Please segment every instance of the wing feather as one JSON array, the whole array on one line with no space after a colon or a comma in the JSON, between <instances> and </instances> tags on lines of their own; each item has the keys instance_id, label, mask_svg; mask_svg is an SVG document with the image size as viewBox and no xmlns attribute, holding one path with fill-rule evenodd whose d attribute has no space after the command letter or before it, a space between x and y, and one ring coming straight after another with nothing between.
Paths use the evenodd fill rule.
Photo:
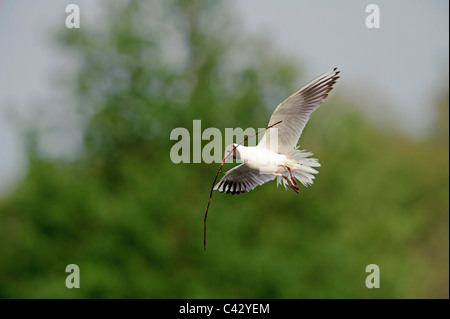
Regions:
<instances>
[{"instance_id":1,"label":"wing feather","mask_svg":"<svg viewBox=\"0 0 450 319\"><path fill-rule=\"evenodd\" d=\"M278 106L273 113L270 119L268 126L272 125L280 121L283 121L275 127L266 131L258 146L267 148L281 154L286 153L295 148L305 126L312 112L317 109L328 95L339 76L340 71L335 68L334 69L317 77L302 87L280 104ZM270 136L278 136L278 143L270 142ZM273 130L277 128L277 135L274 135Z\"/></svg>"},{"instance_id":2,"label":"wing feather","mask_svg":"<svg viewBox=\"0 0 450 319\"><path fill-rule=\"evenodd\" d=\"M215 185L214 190L218 190L221 192L236 194L247 192L254 189L256 187L274 179L275 179L275 175L265 174L261 174L256 170L250 168L244 164L241 164L226 172L225 176Z\"/></svg>"}]
</instances>

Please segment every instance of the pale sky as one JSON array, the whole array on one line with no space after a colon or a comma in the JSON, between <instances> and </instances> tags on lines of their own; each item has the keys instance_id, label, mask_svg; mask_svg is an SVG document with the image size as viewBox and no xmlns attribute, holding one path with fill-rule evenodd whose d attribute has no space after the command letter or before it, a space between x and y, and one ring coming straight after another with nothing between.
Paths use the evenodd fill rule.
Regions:
<instances>
[{"instance_id":1,"label":"pale sky","mask_svg":"<svg viewBox=\"0 0 450 319\"><path fill-rule=\"evenodd\" d=\"M263 34L272 39L278 50L299 61L304 67L306 81L336 66L342 70L341 85L354 93L354 101L371 116L387 108L394 124L407 133L418 136L427 132L433 124L433 94L448 73L449 38L449 2L445 0L377 0L366 2L359 0L277 0L235 0L229 1L240 21L244 34ZM0 195L26 173L27 167L26 153L17 134L21 127L14 127L9 117L11 108L21 113L32 114L43 104L57 108L65 98L54 90L51 79L60 68L64 72L72 72L73 68L52 43L51 30L60 25L64 27L66 5L72 3L78 4L81 12L82 26L94 22L97 14L101 14L101 1L21 0L1 0L0 5ZM365 25L366 14L365 9L369 3L377 4L380 9L381 29L367 29ZM52 152L60 157L71 150L70 141Z\"/></svg>"},{"instance_id":2,"label":"pale sky","mask_svg":"<svg viewBox=\"0 0 450 319\"><path fill-rule=\"evenodd\" d=\"M341 84L362 95L356 94L355 99L361 108L372 107L377 109L368 111L373 114L378 108L367 101L360 100L366 95L370 98L374 96L380 98L384 108L388 107L392 109L393 122L402 130L416 136L421 135L429 129L433 120L430 110L432 106L433 90L448 73L449 39L449 2L442 0L380 0L372 1L350 0L337 1L329 0L306 1L290 0L275 1L267 0L244 0L235 2L246 30L256 33L263 32L273 39L280 49L299 58L305 66L307 75L305 81L335 66L342 70ZM366 6L373 3L380 7L380 29L369 29L365 27Z\"/></svg>"}]
</instances>

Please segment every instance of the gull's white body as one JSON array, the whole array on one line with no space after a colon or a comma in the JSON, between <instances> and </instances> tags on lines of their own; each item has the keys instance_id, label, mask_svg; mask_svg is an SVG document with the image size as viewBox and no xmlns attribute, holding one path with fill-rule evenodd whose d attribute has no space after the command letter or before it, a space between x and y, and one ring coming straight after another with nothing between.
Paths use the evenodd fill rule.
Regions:
<instances>
[{"instance_id":1,"label":"gull's white body","mask_svg":"<svg viewBox=\"0 0 450 319\"><path fill-rule=\"evenodd\" d=\"M287 158L286 155L277 153L269 149L262 147L246 147L242 145L238 145L237 150L240 158L246 166L247 165L249 168L260 171L260 173L264 174L264 172L275 175L280 176L288 170L284 167L287 165L289 166L293 165L292 161Z\"/></svg>"},{"instance_id":2,"label":"gull's white body","mask_svg":"<svg viewBox=\"0 0 450 319\"><path fill-rule=\"evenodd\" d=\"M295 177L305 186L313 183L314 175L319 172L313 167L320 167L318 160L310 157L312 153L299 150L296 145L307 122L312 112L319 107L330 91L338 78L339 72L336 68L321 75L308 83L289 97L276 108L272 115L268 126L279 124L268 130L256 147L248 147L234 144L226 147L224 161L233 153L235 157L244 163L228 171L224 177L213 188L222 192L237 194L249 191L260 185L277 178L277 185L281 183L286 187L287 183L298 193Z\"/></svg>"}]
</instances>

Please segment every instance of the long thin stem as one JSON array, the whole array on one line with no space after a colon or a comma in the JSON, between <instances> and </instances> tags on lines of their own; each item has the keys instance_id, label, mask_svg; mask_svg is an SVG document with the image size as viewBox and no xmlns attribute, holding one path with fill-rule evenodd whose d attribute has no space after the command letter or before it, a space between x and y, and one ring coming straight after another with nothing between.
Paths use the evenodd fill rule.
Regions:
<instances>
[{"instance_id":1,"label":"long thin stem","mask_svg":"<svg viewBox=\"0 0 450 319\"><path fill-rule=\"evenodd\" d=\"M211 187L210 193L204 217L204 250L206 250L206 226L207 216L212 197L214 188L218 175L222 168L225 162L229 155L233 153L234 152L230 152L224 159L224 160L217 171ZM247 141L247 140L256 136L260 133L273 127L278 124L282 122L283 121L279 121L274 124L271 125L246 138L241 142L235 145L233 149L233 151L240 145Z\"/></svg>"}]
</instances>

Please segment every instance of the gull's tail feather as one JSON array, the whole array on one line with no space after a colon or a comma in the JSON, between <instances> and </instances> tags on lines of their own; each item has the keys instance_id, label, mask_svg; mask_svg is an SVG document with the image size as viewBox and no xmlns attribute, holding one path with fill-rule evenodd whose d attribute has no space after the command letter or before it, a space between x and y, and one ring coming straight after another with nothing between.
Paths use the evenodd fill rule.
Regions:
<instances>
[{"instance_id":1,"label":"gull's tail feather","mask_svg":"<svg viewBox=\"0 0 450 319\"><path fill-rule=\"evenodd\" d=\"M310 158L314 153L303 151L296 148L286 154L287 159L293 162L295 164L291 168L293 176L298 180L305 186L308 186L312 184L315 177L314 174L318 174L318 171L313 167L320 167L320 164L316 158ZM277 185L282 184L286 188L288 184L285 179L278 175L277 180Z\"/></svg>"}]
</instances>

